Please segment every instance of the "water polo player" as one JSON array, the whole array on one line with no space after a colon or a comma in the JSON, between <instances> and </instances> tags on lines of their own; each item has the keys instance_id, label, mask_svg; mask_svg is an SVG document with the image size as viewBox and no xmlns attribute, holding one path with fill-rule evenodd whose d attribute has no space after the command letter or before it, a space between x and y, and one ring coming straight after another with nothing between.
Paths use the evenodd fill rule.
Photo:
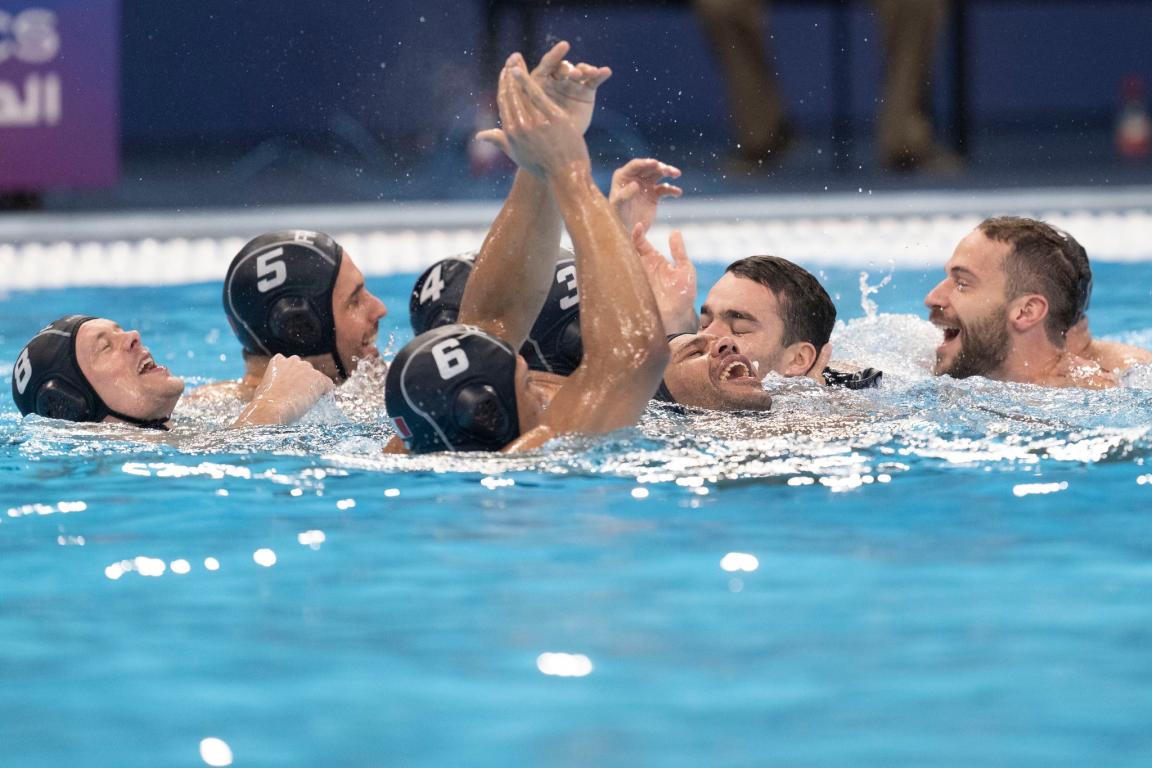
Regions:
<instances>
[{"instance_id":1,"label":"water polo player","mask_svg":"<svg viewBox=\"0 0 1152 768\"><path fill-rule=\"evenodd\" d=\"M12 394L20 412L76 422L121 422L147 428L169 429L173 413L184 389L184 382L155 360L137 331L126 331L111 320L72 314L56 320L37 333L21 351L13 368ZM297 358L277 356L271 362L267 374L252 401L232 426L289 423L304 413L332 386L329 381Z\"/></svg>"},{"instance_id":2,"label":"water polo player","mask_svg":"<svg viewBox=\"0 0 1152 768\"><path fill-rule=\"evenodd\" d=\"M660 378L668 352L653 295L627 235L607 200L595 186L583 133L590 120L595 90L611 73L607 69L562 62L568 44L560 43L549 52L530 76L519 54L510 57L501 74L498 98L503 129L482 133L480 137L497 143L519 166L511 191L478 256L462 300L458 324L440 327L418 336L401 351L388 371L386 392L389 414L406 449L418 453L446 450L521 450L533 448L561 433L603 433L635 424ZM555 278L555 256L561 222L566 224L575 247L581 290L582 361L555 391L545 411L545 395L530 384L527 363L516 352L525 341ZM536 213L525 226L509 224L530 209Z\"/></svg>"},{"instance_id":3,"label":"water polo player","mask_svg":"<svg viewBox=\"0 0 1152 768\"><path fill-rule=\"evenodd\" d=\"M925 296L930 321L942 329L943 340L936 350L935 374L964 378L977 375L994 380L1062 387L1101 388L1115 386L1117 380L1095 363L1069 351L1065 335L1083 318L1091 288L1091 268L1081 245L1044 222L1021 217L999 217L984 220L958 244L945 266L946 277Z\"/></svg>"},{"instance_id":4,"label":"water polo player","mask_svg":"<svg viewBox=\"0 0 1152 768\"><path fill-rule=\"evenodd\" d=\"M247 243L234 258L224 280L223 302L228 321L243 348L245 369L237 394L247 401L260 382L272 355L299 356L338 385L348 378L362 360L380 357L376 344L379 322L388 313L384 304L366 288L363 275L343 248L326 234L307 230L284 230L263 234Z\"/></svg>"}]
</instances>

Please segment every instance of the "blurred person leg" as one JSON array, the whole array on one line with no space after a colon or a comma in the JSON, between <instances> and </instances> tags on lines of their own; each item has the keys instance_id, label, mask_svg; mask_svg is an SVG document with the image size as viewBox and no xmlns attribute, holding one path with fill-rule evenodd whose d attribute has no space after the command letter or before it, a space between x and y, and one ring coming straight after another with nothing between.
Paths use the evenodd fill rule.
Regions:
<instances>
[{"instance_id":1,"label":"blurred person leg","mask_svg":"<svg viewBox=\"0 0 1152 768\"><path fill-rule=\"evenodd\" d=\"M6 193L0 193L0 211L18 211L39 210L42 206L42 198L38 193L32 192L8 192Z\"/></svg>"},{"instance_id":2,"label":"blurred person leg","mask_svg":"<svg viewBox=\"0 0 1152 768\"><path fill-rule=\"evenodd\" d=\"M949 0L876 0L875 4L884 46L884 80L882 88L882 101L877 123L877 140L881 165L898 170L919 169L944 172L958 169L960 162L957 155L935 144L929 106L932 64L949 8Z\"/></svg>"},{"instance_id":3,"label":"blurred person leg","mask_svg":"<svg viewBox=\"0 0 1152 768\"><path fill-rule=\"evenodd\" d=\"M693 6L723 71L729 107L739 148L735 159L749 165L776 160L791 141L791 129L786 119L775 74L770 65L764 38L764 22L765 0L693 0Z\"/></svg>"}]
</instances>

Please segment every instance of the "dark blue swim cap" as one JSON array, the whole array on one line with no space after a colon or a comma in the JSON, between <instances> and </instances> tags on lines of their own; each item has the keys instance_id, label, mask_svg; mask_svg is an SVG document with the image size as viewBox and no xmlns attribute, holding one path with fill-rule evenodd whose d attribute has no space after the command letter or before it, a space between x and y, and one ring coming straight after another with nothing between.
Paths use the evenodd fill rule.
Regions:
<instances>
[{"instance_id":1,"label":"dark blue swim cap","mask_svg":"<svg viewBox=\"0 0 1152 768\"><path fill-rule=\"evenodd\" d=\"M474 264L475 253L467 253L447 258L434 264L422 273L417 280L410 296L409 307L411 325L415 336L435 328L456 323L466 285Z\"/></svg>"},{"instance_id":2,"label":"dark blue swim cap","mask_svg":"<svg viewBox=\"0 0 1152 768\"><path fill-rule=\"evenodd\" d=\"M13 369L12 395L15 402L22 415L33 413L46 417L76 422L101 422L109 415L138 426L166 429L166 419L144 420L114 411L107 406L80 369L76 353L76 342L80 326L95 317L79 315L71 315L57 319L34 336L22 350Z\"/></svg>"},{"instance_id":3,"label":"dark blue swim cap","mask_svg":"<svg viewBox=\"0 0 1152 768\"><path fill-rule=\"evenodd\" d=\"M332 296L344 251L332 238L324 233L302 230L284 230L264 234L248 242L233 259L225 278L223 296L224 309L232 329L246 352L253 355L270 356L275 354L307 356L331 354L341 377L347 378L347 371L337 351Z\"/></svg>"},{"instance_id":4,"label":"dark blue swim cap","mask_svg":"<svg viewBox=\"0 0 1152 768\"><path fill-rule=\"evenodd\" d=\"M582 342L579 323L579 294L575 264L571 257L557 262L549 294L520 352L531 369L567 376L577 368L582 358ZM474 263L475 254L464 254L437 262L419 277L411 294L409 306L413 332L418 335L430 329L457 322L465 287Z\"/></svg>"},{"instance_id":5,"label":"dark blue swim cap","mask_svg":"<svg viewBox=\"0 0 1152 768\"><path fill-rule=\"evenodd\" d=\"M386 407L396 430L412 453L425 453L439 451L498 451L520 435L515 383L517 355L507 343L472 326L454 324L431 330L413 339L397 355L388 369L385 386Z\"/></svg>"}]
</instances>

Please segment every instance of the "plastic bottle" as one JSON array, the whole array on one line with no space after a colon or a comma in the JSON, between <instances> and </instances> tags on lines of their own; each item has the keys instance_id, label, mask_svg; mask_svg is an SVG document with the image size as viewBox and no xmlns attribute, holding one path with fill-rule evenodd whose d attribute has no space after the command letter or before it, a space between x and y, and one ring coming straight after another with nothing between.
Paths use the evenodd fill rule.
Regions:
<instances>
[{"instance_id":1,"label":"plastic bottle","mask_svg":"<svg viewBox=\"0 0 1152 768\"><path fill-rule=\"evenodd\" d=\"M1115 139L1118 155L1129 160L1139 160L1147 158L1152 148L1152 120L1149 116L1145 99L1144 80L1138 75L1130 75L1123 80L1123 103L1117 119Z\"/></svg>"}]
</instances>

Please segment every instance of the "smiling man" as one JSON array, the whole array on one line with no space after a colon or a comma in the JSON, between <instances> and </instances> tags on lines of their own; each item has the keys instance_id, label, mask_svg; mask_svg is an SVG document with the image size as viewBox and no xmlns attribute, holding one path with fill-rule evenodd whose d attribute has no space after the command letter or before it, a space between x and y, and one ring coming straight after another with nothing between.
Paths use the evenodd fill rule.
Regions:
<instances>
[{"instance_id":1,"label":"smiling man","mask_svg":"<svg viewBox=\"0 0 1152 768\"><path fill-rule=\"evenodd\" d=\"M635 247L643 256L666 326L690 330L669 337L671 356L657 399L690 406L719 410L768 409L772 399L763 389L763 378L769 374L812 379L820 385L833 385L855 390L876 386L883 374L871 368L849 373L827 367L832 351L830 338L836 319L836 308L823 286L809 271L786 259L761 254L734 261L710 290L699 314L699 334L690 331L698 323L689 303L695 292L694 268L685 253L682 238L674 232L669 244L675 260L670 266L636 228L634 232Z\"/></svg>"},{"instance_id":2,"label":"smiling man","mask_svg":"<svg viewBox=\"0 0 1152 768\"><path fill-rule=\"evenodd\" d=\"M248 242L234 258L224 280L223 303L228 320L244 351L245 372L237 387L237 396L249 401L259 384L273 355L299 356L338 385L347 379L363 360L378 358L377 340L379 321L388 314L385 305L366 288L363 274L342 247L325 233L306 230L283 230L264 234Z\"/></svg>"},{"instance_id":3,"label":"smiling man","mask_svg":"<svg viewBox=\"0 0 1152 768\"><path fill-rule=\"evenodd\" d=\"M1115 386L1115 378L1102 372L1098 364L1069 352L1066 336L1081 316L1091 288L1091 274L1086 258L1081 258L1077 243L1046 223L1028 218L1001 217L986 219L960 242L945 267L946 276L925 298L931 322L943 330L944 337L936 352L935 374L964 378L977 375L996 380L1059 387L1101 388Z\"/></svg>"},{"instance_id":4,"label":"smiling man","mask_svg":"<svg viewBox=\"0 0 1152 768\"><path fill-rule=\"evenodd\" d=\"M771 396L763 390L762 380L770 371L783 376L807 377L825 385L824 372L831 350L829 340L837 314L830 297L813 275L790 261L775 256L752 256L732 263L710 291L700 311L700 332L670 336L670 358L657 399L716 410L765 410L771 406Z\"/></svg>"},{"instance_id":5,"label":"smiling man","mask_svg":"<svg viewBox=\"0 0 1152 768\"><path fill-rule=\"evenodd\" d=\"M140 427L164 430L171 428L172 414L184 390L184 380L172 375L166 367L157 363L136 330L127 331L111 320L80 315L64 316L45 327L22 349L13 368L12 395L21 413L78 422L122 422ZM269 362L268 371L245 409L232 427L290 423L300 417L332 386L330 381L299 359L275 355Z\"/></svg>"}]
</instances>

